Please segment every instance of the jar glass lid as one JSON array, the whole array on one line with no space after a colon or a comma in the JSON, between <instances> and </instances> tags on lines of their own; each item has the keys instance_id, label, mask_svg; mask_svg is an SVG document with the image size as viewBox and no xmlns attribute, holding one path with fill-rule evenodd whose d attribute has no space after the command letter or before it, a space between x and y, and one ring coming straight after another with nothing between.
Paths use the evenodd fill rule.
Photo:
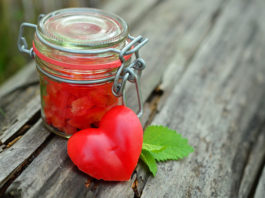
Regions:
<instances>
[{"instance_id":1,"label":"jar glass lid","mask_svg":"<svg viewBox=\"0 0 265 198\"><path fill-rule=\"evenodd\" d=\"M87 8L69 8L52 12L41 19L38 27L38 31L43 38L47 41L53 44L67 48L99 48L112 46L121 42L128 37L128 28L127 24L123 19L118 16L111 13L106 12L102 10Z\"/></svg>"}]
</instances>

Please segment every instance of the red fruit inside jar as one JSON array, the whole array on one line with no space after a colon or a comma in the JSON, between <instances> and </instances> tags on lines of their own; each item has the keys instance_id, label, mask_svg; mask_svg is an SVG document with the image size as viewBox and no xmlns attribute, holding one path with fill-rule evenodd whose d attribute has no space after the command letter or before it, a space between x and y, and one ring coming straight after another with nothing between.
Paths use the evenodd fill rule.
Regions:
<instances>
[{"instance_id":1,"label":"red fruit inside jar","mask_svg":"<svg viewBox=\"0 0 265 198\"><path fill-rule=\"evenodd\" d=\"M86 85L82 85L72 84L54 81L46 77L42 76L41 79L42 113L45 120L46 124L54 128L58 131L63 132L68 135L70 135L80 130L93 127L97 127L99 122L105 113L113 107L121 104L120 98L115 97L112 92L112 88L113 82L108 82L100 84Z\"/></svg>"}]
</instances>

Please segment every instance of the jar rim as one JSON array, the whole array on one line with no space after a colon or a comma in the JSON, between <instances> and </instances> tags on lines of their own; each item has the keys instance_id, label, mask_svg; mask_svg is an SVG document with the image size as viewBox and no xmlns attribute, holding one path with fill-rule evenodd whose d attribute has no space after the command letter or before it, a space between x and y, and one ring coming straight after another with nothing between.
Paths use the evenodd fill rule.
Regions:
<instances>
[{"instance_id":1,"label":"jar rim","mask_svg":"<svg viewBox=\"0 0 265 198\"><path fill-rule=\"evenodd\" d=\"M99 9L89 8L67 8L63 9L57 10L46 15L40 19L37 29L37 36L49 43L60 48L75 50L79 51L83 49L85 50L89 49L108 48L118 44L124 41L128 36L128 26L126 22L120 17L116 15Z\"/></svg>"}]
</instances>

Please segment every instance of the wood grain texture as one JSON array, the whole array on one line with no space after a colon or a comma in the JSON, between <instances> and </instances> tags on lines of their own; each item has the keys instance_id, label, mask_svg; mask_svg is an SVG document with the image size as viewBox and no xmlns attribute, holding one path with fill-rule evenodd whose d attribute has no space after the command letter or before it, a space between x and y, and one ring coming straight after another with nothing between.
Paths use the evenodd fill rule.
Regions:
<instances>
[{"instance_id":1,"label":"wood grain texture","mask_svg":"<svg viewBox=\"0 0 265 198\"><path fill-rule=\"evenodd\" d=\"M23 163L25 164L26 160L40 147L50 134L47 130L43 128L41 121L40 119L30 130L13 145L9 148L0 153L0 186L6 182L12 175L14 173L19 169L20 169Z\"/></svg>"},{"instance_id":2,"label":"wood grain texture","mask_svg":"<svg viewBox=\"0 0 265 198\"><path fill-rule=\"evenodd\" d=\"M31 118L39 112L40 108L40 102L39 89L33 88L31 87L26 89L26 94L24 90L19 93L13 94L12 96L4 98L7 99L2 101L1 100L0 107L4 113L0 115L1 118L0 123L0 143L6 144L6 142L20 130Z\"/></svg>"},{"instance_id":3,"label":"wood grain texture","mask_svg":"<svg viewBox=\"0 0 265 198\"><path fill-rule=\"evenodd\" d=\"M265 132L264 123L263 125L263 129L259 129L257 128L253 130L260 130L262 131L257 131L259 132L259 136L255 139L250 139L250 150L247 154L247 163L245 163L244 172L240 182L240 186L239 190L238 197L242 198L253 197L252 195L253 195L257 187L257 182L260 177L260 179L262 183L262 179L260 169L262 172L262 166L265 162L265 154L264 150L265 140ZM254 119L252 123L253 125L257 125L258 128L261 125L256 123L261 123L260 121L258 122ZM250 134L251 133L256 133L258 132L256 131L251 130ZM259 112L261 113L265 113L264 110L263 112ZM261 118L265 116L259 116ZM263 197L265 194L264 192Z\"/></svg>"},{"instance_id":4,"label":"wood grain texture","mask_svg":"<svg viewBox=\"0 0 265 198\"><path fill-rule=\"evenodd\" d=\"M150 38L150 42L146 47L148 51L143 51L143 57L150 57L145 59L148 63L142 79L143 98L145 99L150 96L150 90L154 90L158 84L158 92L162 91L162 97L154 91L154 93L158 99L154 99L151 103L155 100L157 104L146 104L152 110L151 114L157 113L166 103L167 98L170 96L174 87L181 79L201 44L215 25L215 22L221 13L226 4L226 1L202 1L198 2L192 1L185 1L185 3L181 1L166 1L150 14L150 20L153 20L152 24L142 23L146 26L136 28L136 32L141 30ZM146 170L147 170L145 166L139 166L136 170L136 179L137 183L135 195L140 196L147 179ZM136 105L133 95L133 92L129 92L129 103ZM146 108L144 118L150 115L150 109ZM166 33L168 41L159 38L164 38ZM161 54L157 56L152 56L152 52L155 54ZM153 30L154 27L159 27L159 30ZM161 16L160 19L156 19L156 15ZM152 34L147 31L150 27ZM152 120L152 115L147 119ZM145 118L143 124L147 124ZM150 49L151 53L147 53ZM165 20L167 23L163 24Z\"/></svg>"},{"instance_id":5,"label":"wood grain texture","mask_svg":"<svg viewBox=\"0 0 265 198\"><path fill-rule=\"evenodd\" d=\"M43 169L47 169L49 168L37 167L34 161L17 179L10 187L6 193L18 196L20 192L22 196L33 197L35 193L40 194L41 189L46 189L50 193L56 193L54 194L44 194L48 196L49 195L64 196L64 189L70 184L66 182L61 183L59 180L54 181L47 175L43 175L42 180L46 182L40 184L36 182L37 186L34 186L34 192L30 191L27 186L33 183L32 178L27 176ZM176 8L183 11L181 12L175 12L175 9L170 7L173 5L167 4L162 4L151 12L151 14L145 19L147 23L142 23L140 29L144 30L146 25L154 16L154 14L161 15L161 18L152 25L157 26L166 20L172 17L172 24L175 19L183 15L184 19L182 24L185 28L189 28L185 24L189 21L193 21L195 15L185 15L185 9L189 9L189 2L185 3L175 3L175 1L171 1ZM115 182L101 183L92 180L93 186L95 186L94 191L90 191L90 195L94 193L97 197L133 197L134 193L131 187L134 181L135 176L131 181L120 183ZM72 188L71 193L76 196L85 192L88 191L84 184L87 179L86 175L79 175L75 172L68 171L73 167L69 167L67 163L62 165L62 169L56 169L56 175L68 175L63 178L77 178L72 182L79 183L80 187L77 192ZM210 26L210 19L213 13L218 9L218 5L214 6L206 12L204 17L202 17L202 21L198 20L198 24L203 24L208 21L208 26ZM151 86L146 88L146 92L145 100L152 91L153 87L159 83L160 79L157 78L150 83L150 78L143 78L143 83ZM138 168L138 173L142 172L143 174L138 175L139 186L143 186L145 179L145 170ZM168 24L165 24L159 33L156 31L156 36L160 35L163 36L165 32L169 31L173 28ZM158 51L150 51L149 54L157 53L157 54L166 49L166 43L163 45L158 45ZM201 32L201 34L195 34L199 40L192 47L195 49L200 40L206 32ZM181 37L187 34L186 29L178 33L176 28L176 35ZM151 25L147 26L146 35L149 31L150 36L154 32ZM162 76L161 69L159 69L155 72L151 74L157 76ZM157 63L148 71L151 71L161 66ZM201 4L196 13L199 14L205 4ZM58 151L63 148L59 145L56 144L52 147L57 147ZM51 160L54 161L58 159L57 156L51 156ZM45 153L51 147L47 146L43 152ZM37 161L44 157L41 155L36 158ZM159 60L166 61L167 55ZM48 165L42 165L45 166L55 166L52 164ZM169 39L175 38L174 34ZM20 184L23 180L24 185ZM190 44L186 43L186 47ZM62 156L64 160L66 156ZM163 41L158 41L162 44ZM172 55L175 54L173 50ZM165 13L169 13L166 16ZM206 25L203 27L207 27L207 23ZM53 185L50 185L52 181ZM197 26L201 28L200 25ZM150 49L154 46L151 46ZM65 154L66 150L64 150Z\"/></svg>"},{"instance_id":6,"label":"wood grain texture","mask_svg":"<svg viewBox=\"0 0 265 198\"><path fill-rule=\"evenodd\" d=\"M9 92L26 83L30 82L31 78L32 79L35 75L36 77L35 66L34 62L32 62L26 66L21 70L18 72L8 80L2 85L0 87L0 99Z\"/></svg>"},{"instance_id":7,"label":"wood grain texture","mask_svg":"<svg viewBox=\"0 0 265 198\"><path fill-rule=\"evenodd\" d=\"M67 141L64 139L57 137L55 137L40 154L22 173L11 185L6 191L6 195L13 197L95 197L95 195L99 189L98 186L102 184L102 182L94 180L88 176L77 169L71 161L67 155L66 149ZM123 192L127 187L127 182L122 182L116 190L116 191L112 193L110 188L109 194L117 195L117 189L119 189L119 193L123 195L129 193L133 196L133 192ZM106 182L105 186L113 186L114 188L116 182ZM34 173L38 173L37 177L34 176Z\"/></svg>"},{"instance_id":8,"label":"wood grain texture","mask_svg":"<svg viewBox=\"0 0 265 198\"><path fill-rule=\"evenodd\" d=\"M36 73L34 64L31 63L0 87L0 143L4 144L24 126L40 109L40 103L38 82L38 78Z\"/></svg>"},{"instance_id":9,"label":"wood grain texture","mask_svg":"<svg viewBox=\"0 0 265 198\"><path fill-rule=\"evenodd\" d=\"M142 86L143 99L147 99L155 88L163 81L163 77L167 79L168 77L170 83L175 84L175 81L170 81L171 78L179 79L185 71L188 66L188 62L196 51L201 42L209 32L209 30L213 24L213 18L222 6L223 2L222 0L213 0L215 1L204 0L199 2L192 0L180 1L169 0L161 2L143 17L141 21L132 31L134 36L140 34L150 39L150 41L141 52L143 58L145 59L147 66L143 73L141 88ZM128 103L135 107L137 102L133 86L129 88L132 90L127 94L128 98ZM166 71L170 69L169 73ZM167 72L166 76L163 75Z\"/></svg>"},{"instance_id":10,"label":"wood grain texture","mask_svg":"<svg viewBox=\"0 0 265 198\"><path fill-rule=\"evenodd\" d=\"M107 11L108 11L119 14L128 24L129 26L129 31L131 31L142 19L150 10L158 4L162 2L164 0L149 0L141 1L143 0L126 1L122 2L119 0L107 0L102 3L101 8Z\"/></svg>"},{"instance_id":11,"label":"wood grain texture","mask_svg":"<svg viewBox=\"0 0 265 198\"><path fill-rule=\"evenodd\" d=\"M241 185L252 186L255 176L247 173L246 169L252 157L260 152L264 154L265 150L258 150L253 147L262 131L258 129L264 122L265 94L264 85L265 67L263 61L265 38L264 40L265 27L262 19L264 6L264 2L258 0L254 3L249 1L230 1L213 30L196 55L187 70L162 109L156 117L153 123L166 125L181 132L195 148L195 152L187 158L178 162L159 163L158 173L155 178L149 177L142 194L142 198L149 197L238 197ZM255 173L262 164L256 160L257 165L252 167ZM247 176L252 177L248 183L243 178ZM249 194L241 194L240 197L247 197ZM264 138L260 144L265 145Z\"/></svg>"},{"instance_id":12,"label":"wood grain texture","mask_svg":"<svg viewBox=\"0 0 265 198\"><path fill-rule=\"evenodd\" d=\"M257 188L255 194L254 198L264 198L265 192L265 167L264 165L262 176L261 175L260 180Z\"/></svg>"},{"instance_id":13,"label":"wood grain texture","mask_svg":"<svg viewBox=\"0 0 265 198\"><path fill-rule=\"evenodd\" d=\"M51 140L40 153L13 182L6 191L6 196L17 197L139 197L144 188L142 197L247 197L255 187L255 179L259 177L258 173L262 165L265 153L263 148L265 143L264 133L261 129L265 119L264 111L265 105L264 99L265 71L262 56L265 51L263 15L264 4L262 0L246 1L238 1L205 0L198 2L193 0L163 1L153 1L149 0L142 3L137 0L135 5L130 1L107 3L106 7L124 17L134 28L133 35L142 34L150 39L149 44L143 48L142 53L147 62L147 67L142 79L143 83L144 101L148 98L158 84L164 93L158 105L158 112L153 123L166 125L183 133L195 148L195 153L186 159L178 162L169 162L159 165L158 175L154 178L150 177L140 163L129 182L103 182L95 180L77 170L66 155L66 140L56 137ZM22 141L26 142L39 136L29 137L30 129L22 138L11 147L15 148ZM132 87L129 91L129 102L134 109L137 105ZM261 177L255 196L263 195L264 188ZM25 161L34 152L34 148L28 152L21 151ZM15 127L5 138L5 142L18 131L19 127ZM28 103L37 104L37 98L30 98ZM138 181L136 193L132 188L136 180ZM14 93L10 98L19 97L21 93ZM4 183L11 173L7 173L2 182ZM144 116L143 123L151 118ZM37 141L40 146L45 138ZM31 119L31 115L24 120ZM150 108L147 103L146 108Z\"/></svg>"},{"instance_id":14,"label":"wood grain texture","mask_svg":"<svg viewBox=\"0 0 265 198\"><path fill-rule=\"evenodd\" d=\"M12 197L85 197L86 194L91 194L85 184L88 178L77 169L70 160L67 155L66 149L66 145L67 141L65 139L58 137L54 137L48 144L42 152L38 156L22 173L12 184L7 190L7 194ZM84 185L75 185L80 183ZM39 173L36 177L35 173ZM62 188L63 185L66 188Z\"/></svg>"}]
</instances>

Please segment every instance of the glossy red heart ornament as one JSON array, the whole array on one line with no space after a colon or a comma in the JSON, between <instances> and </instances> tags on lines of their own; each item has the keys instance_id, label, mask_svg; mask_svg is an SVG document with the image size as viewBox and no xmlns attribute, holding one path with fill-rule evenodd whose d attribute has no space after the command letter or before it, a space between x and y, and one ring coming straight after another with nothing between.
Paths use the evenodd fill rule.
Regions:
<instances>
[{"instance_id":1,"label":"glossy red heart ornament","mask_svg":"<svg viewBox=\"0 0 265 198\"><path fill-rule=\"evenodd\" d=\"M101 179L109 181L125 181L130 179L131 175L137 164L141 152L143 140L143 129L137 115L130 109L124 106L116 106L106 113L101 120L98 128L89 128L76 133L69 139L67 147L68 154L73 162L80 170L97 179Z\"/></svg>"}]
</instances>

